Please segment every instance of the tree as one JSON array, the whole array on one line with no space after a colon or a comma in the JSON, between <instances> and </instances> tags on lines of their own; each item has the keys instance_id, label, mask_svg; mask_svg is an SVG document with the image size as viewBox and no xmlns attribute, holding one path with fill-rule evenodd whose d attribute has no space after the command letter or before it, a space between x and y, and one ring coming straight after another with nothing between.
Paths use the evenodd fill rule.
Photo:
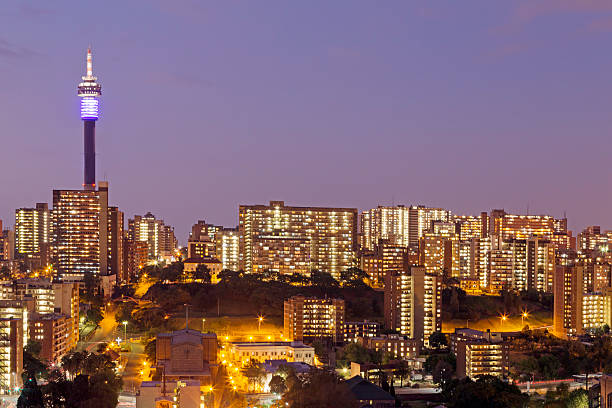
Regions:
<instances>
[{"instance_id":1,"label":"tree","mask_svg":"<svg viewBox=\"0 0 612 408\"><path fill-rule=\"evenodd\" d=\"M561 366L559 360L556 356L549 354L545 354L538 359L539 371L545 379L554 379L557 377L560 366Z\"/></svg>"},{"instance_id":2,"label":"tree","mask_svg":"<svg viewBox=\"0 0 612 408\"><path fill-rule=\"evenodd\" d=\"M34 376L28 375L23 387L21 394L18 399L17 404L17 408L43 408L43 396L41 391Z\"/></svg>"},{"instance_id":3,"label":"tree","mask_svg":"<svg viewBox=\"0 0 612 408\"><path fill-rule=\"evenodd\" d=\"M429 338L429 345L434 348L439 349L443 347L447 347L448 343L447 340L446 335L438 331L436 331L431 334Z\"/></svg>"},{"instance_id":4,"label":"tree","mask_svg":"<svg viewBox=\"0 0 612 408\"><path fill-rule=\"evenodd\" d=\"M248 365L243 371L244 376L248 379L249 389L255 391L262 386L263 380L265 377L265 371L257 362L251 361ZM251 389L251 385L253 386Z\"/></svg>"},{"instance_id":5,"label":"tree","mask_svg":"<svg viewBox=\"0 0 612 408\"><path fill-rule=\"evenodd\" d=\"M584 408L589 406L588 395L587 391L583 389L578 389L571 392L568 397L565 401L566 408Z\"/></svg>"},{"instance_id":6,"label":"tree","mask_svg":"<svg viewBox=\"0 0 612 408\"><path fill-rule=\"evenodd\" d=\"M46 366L40 360L41 343L37 342L38 341L29 340L27 344L24 348L23 355L23 368L28 377L34 378L39 375L45 372Z\"/></svg>"},{"instance_id":7,"label":"tree","mask_svg":"<svg viewBox=\"0 0 612 408\"><path fill-rule=\"evenodd\" d=\"M283 394L286 390L287 389L284 378L282 376L278 375L274 375L271 379L268 385L269 385L270 392L277 394Z\"/></svg>"},{"instance_id":8,"label":"tree","mask_svg":"<svg viewBox=\"0 0 612 408\"><path fill-rule=\"evenodd\" d=\"M347 387L334 372L327 371L314 368L307 373L300 377L292 376L287 379L287 390L284 394L281 401L292 408L336 407L351 408L355 408L359 406Z\"/></svg>"},{"instance_id":9,"label":"tree","mask_svg":"<svg viewBox=\"0 0 612 408\"><path fill-rule=\"evenodd\" d=\"M155 361L156 357L156 340L154 337L153 339L147 342L145 346L144 351L149 361Z\"/></svg>"},{"instance_id":10,"label":"tree","mask_svg":"<svg viewBox=\"0 0 612 408\"><path fill-rule=\"evenodd\" d=\"M317 270L313 270L310 277L310 281L313 286L330 287L337 287L338 283L332 276L332 275L327 272L322 272Z\"/></svg>"},{"instance_id":11,"label":"tree","mask_svg":"<svg viewBox=\"0 0 612 408\"><path fill-rule=\"evenodd\" d=\"M368 274L359 268L355 267L351 267L341 272L340 277L344 285L351 286L358 286L364 284L364 280L368 278Z\"/></svg>"},{"instance_id":12,"label":"tree","mask_svg":"<svg viewBox=\"0 0 612 408\"><path fill-rule=\"evenodd\" d=\"M410 374L408 366L405 360L401 360L397 368L394 373L395 376L399 377L400 381L400 387L403 387L403 382L406 377Z\"/></svg>"},{"instance_id":13,"label":"tree","mask_svg":"<svg viewBox=\"0 0 612 408\"><path fill-rule=\"evenodd\" d=\"M199 265L198 265L194 273L194 279L196 280L200 280L204 283L211 283L211 279L212 279L211 275L210 270L205 264L201 264Z\"/></svg>"},{"instance_id":14,"label":"tree","mask_svg":"<svg viewBox=\"0 0 612 408\"><path fill-rule=\"evenodd\" d=\"M98 291L100 283L100 278L92 273L84 273L84 283L85 289L83 298L89 301L93 301Z\"/></svg>"},{"instance_id":15,"label":"tree","mask_svg":"<svg viewBox=\"0 0 612 408\"><path fill-rule=\"evenodd\" d=\"M514 385L509 384L496 377L488 376L482 376L475 381L468 378L460 380L455 379L445 384L442 390L442 397L449 407L454 408L522 408L528 402L529 398L526 394L522 394L518 388Z\"/></svg>"}]
</instances>

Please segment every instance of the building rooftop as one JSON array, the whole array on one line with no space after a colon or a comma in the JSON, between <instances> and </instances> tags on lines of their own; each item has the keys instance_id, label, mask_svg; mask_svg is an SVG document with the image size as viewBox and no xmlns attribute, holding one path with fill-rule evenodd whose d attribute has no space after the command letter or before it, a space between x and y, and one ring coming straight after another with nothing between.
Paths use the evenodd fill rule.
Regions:
<instances>
[{"instance_id":1,"label":"building rooftop","mask_svg":"<svg viewBox=\"0 0 612 408\"><path fill-rule=\"evenodd\" d=\"M307 373L313 367L303 362L289 362L285 359L280 360L266 360L262 366L263 369L267 372L273 374L282 366L286 366L290 367L295 370L295 372L299 374L302 373Z\"/></svg>"},{"instance_id":2,"label":"building rooftop","mask_svg":"<svg viewBox=\"0 0 612 408\"><path fill-rule=\"evenodd\" d=\"M281 346L289 346L295 348L313 348L310 346L308 346L303 343L299 341L295 342L288 342L277 341L273 342L235 342L231 344L240 347L263 347L270 346L268 347Z\"/></svg>"},{"instance_id":3,"label":"building rooftop","mask_svg":"<svg viewBox=\"0 0 612 408\"><path fill-rule=\"evenodd\" d=\"M355 398L360 401L394 401L395 399L392 395L385 391L381 388L359 376L355 376L350 379L345 381L345 383Z\"/></svg>"}]
</instances>

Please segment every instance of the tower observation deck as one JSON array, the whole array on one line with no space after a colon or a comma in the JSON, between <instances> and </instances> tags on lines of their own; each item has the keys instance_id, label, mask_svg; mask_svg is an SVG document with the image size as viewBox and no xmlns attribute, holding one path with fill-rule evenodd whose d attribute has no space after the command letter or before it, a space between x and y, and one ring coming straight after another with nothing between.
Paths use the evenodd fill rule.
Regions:
<instances>
[{"instance_id":1,"label":"tower observation deck","mask_svg":"<svg viewBox=\"0 0 612 408\"><path fill-rule=\"evenodd\" d=\"M82 77L82 81L78 86L78 96L81 98L80 103L80 116L84 123L84 181L83 185L85 189L91 190L95 189L95 123L99 116L99 102L98 98L101 94L101 86L97 83L97 79L93 74L93 69L91 47L87 49L86 69L86 75Z\"/></svg>"}]
</instances>

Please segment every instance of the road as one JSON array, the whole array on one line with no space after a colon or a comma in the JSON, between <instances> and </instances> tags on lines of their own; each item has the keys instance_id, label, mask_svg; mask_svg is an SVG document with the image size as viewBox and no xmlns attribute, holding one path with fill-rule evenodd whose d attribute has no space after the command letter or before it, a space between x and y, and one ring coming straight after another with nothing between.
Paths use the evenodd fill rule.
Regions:
<instances>
[{"instance_id":1,"label":"road","mask_svg":"<svg viewBox=\"0 0 612 408\"><path fill-rule=\"evenodd\" d=\"M127 363L122 373L122 378L124 383L123 387L124 391L131 392L135 392L138 388L142 380L148 380L149 369L142 364L145 360L144 347L140 342L131 342L130 345L131 351L127 353L122 353L122 355L127 357ZM145 372L143 376L139 375L141 371Z\"/></svg>"},{"instance_id":2,"label":"road","mask_svg":"<svg viewBox=\"0 0 612 408\"><path fill-rule=\"evenodd\" d=\"M121 373L124 383L124 391L131 392L135 392L138 388L142 379L148 379L149 370L143 366L143 361L145 360L144 347L139 341L129 343L131 351L122 353L121 363L124 363L127 359L127 363ZM95 352L99 344L105 343L109 343L119 337L123 339L124 334L121 326L120 328L115 320L115 309L108 308L99 324L98 328L90 340L86 342L79 342L78 350L86 350L90 352ZM140 373L145 368L145 377L141 376Z\"/></svg>"},{"instance_id":3,"label":"road","mask_svg":"<svg viewBox=\"0 0 612 408\"><path fill-rule=\"evenodd\" d=\"M104 318L100 321L99 326L90 340L85 342L79 342L77 349L80 351L85 350L91 352L96 351L97 346L102 343L108 343L116 339L118 335L117 326L115 319L115 311L109 308L104 314Z\"/></svg>"}]
</instances>

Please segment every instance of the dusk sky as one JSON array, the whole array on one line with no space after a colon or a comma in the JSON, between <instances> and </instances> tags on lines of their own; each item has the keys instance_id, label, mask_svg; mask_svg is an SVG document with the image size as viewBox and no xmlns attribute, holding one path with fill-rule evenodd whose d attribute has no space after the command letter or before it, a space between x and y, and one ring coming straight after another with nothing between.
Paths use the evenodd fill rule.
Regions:
<instances>
[{"instance_id":1,"label":"dusk sky","mask_svg":"<svg viewBox=\"0 0 612 408\"><path fill-rule=\"evenodd\" d=\"M1 1L0 10L0 219L12 226L15 208L51 201L53 188L79 188L82 182L83 139L76 88L84 69L87 45L93 45L95 74L102 86L101 117L97 124L97 175L110 182L110 201L130 217L150 211L175 227L179 242L186 243L189 227L199 219L226 226L236 226L239 204L265 204L272 200L284 200L287 204L368 208L381 204L420 204L445 207L460 215L500 208L519 213L545 213L560 217L565 210L574 233L593 223L612 229L610 153L612 149L612 4L610 0L489 1L279 1L111 0L103 1Z\"/></svg>"}]
</instances>

